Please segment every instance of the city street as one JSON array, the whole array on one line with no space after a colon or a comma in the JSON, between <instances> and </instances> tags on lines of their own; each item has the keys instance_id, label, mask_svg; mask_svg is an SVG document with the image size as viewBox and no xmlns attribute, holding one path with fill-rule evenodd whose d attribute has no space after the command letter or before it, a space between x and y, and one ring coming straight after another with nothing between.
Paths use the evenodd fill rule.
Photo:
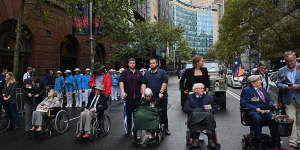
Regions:
<instances>
[{"instance_id":1,"label":"city street","mask_svg":"<svg viewBox=\"0 0 300 150\"><path fill-rule=\"evenodd\" d=\"M123 106L119 103L113 104L108 112L111 118L111 122L112 126L110 135L93 140L95 141L85 142L79 142L74 140L77 118L71 121L71 127L68 132L62 135L55 135L51 137L34 137L26 136L23 130L23 126L17 130L7 132L0 136L1 150L22 150L26 149L31 150L37 150L42 149L47 150L51 150L60 148L64 149L81 150L85 149L88 150L97 150L101 149L106 150L138 150L143 149L166 150L181 150L186 149L185 142L185 134L186 128L185 124L186 118L185 114L181 111L178 86L178 79L173 77L169 79L168 91L169 95L169 107L168 111L170 128L172 135L165 138L165 139L159 146L146 148L142 148L133 144L133 140L124 134L123 123ZM239 94L242 89L234 89L228 88L227 97L227 110L218 112L216 115L218 140L221 145L221 149L226 150L237 150L241 149L241 136L249 131L248 127L243 127L240 122L239 101ZM70 118L78 116L79 111L72 111L74 115Z\"/></svg>"}]
</instances>

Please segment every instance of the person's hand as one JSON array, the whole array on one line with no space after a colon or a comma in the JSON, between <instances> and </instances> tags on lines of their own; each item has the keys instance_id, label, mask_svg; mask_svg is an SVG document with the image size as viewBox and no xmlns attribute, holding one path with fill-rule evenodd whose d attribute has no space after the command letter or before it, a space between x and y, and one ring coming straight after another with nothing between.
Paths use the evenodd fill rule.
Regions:
<instances>
[{"instance_id":1,"label":"person's hand","mask_svg":"<svg viewBox=\"0 0 300 150\"><path fill-rule=\"evenodd\" d=\"M162 99L163 98L163 94L161 93L159 93L159 98Z\"/></svg>"},{"instance_id":2,"label":"person's hand","mask_svg":"<svg viewBox=\"0 0 300 150\"><path fill-rule=\"evenodd\" d=\"M37 94L33 97L39 97L39 94Z\"/></svg>"},{"instance_id":3,"label":"person's hand","mask_svg":"<svg viewBox=\"0 0 300 150\"><path fill-rule=\"evenodd\" d=\"M9 99L6 97L2 98L6 101Z\"/></svg>"},{"instance_id":4,"label":"person's hand","mask_svg":"<svg viewBox=\"0 0 300 150\"><path fill-rule=\"evenodd\" d=\"M293 84L292 88L295 89L299 89L299 86L297 84Z\"/></svg>"},{"instance_id":5,"label":"person's hand","mask_svg":"<svg viewBox=\"0 0 300 150\"><path fill-rule=\"evenodd\" d=\"M32 94L30 93L29 92L28 97L32 97Z\"/></svg>"},{"instance_id":6,"label":"person's hand","mask_svg":"<svg viewBox=\"0 0 300 150\"><path fill-rule=\"evenodd\" d=\"M207 110L211 110L212 108L210 104L208 105L204 105L204 109Z\"/></svg>"},{"instance_id":7,"label":"person's hand","mask_svg":"<svg viewBox=\"0 0 300 150\"><path fill-rule=\"evenodd\" d=\"M93 108L91 108L90 111L93 112L96 110Z\"/></svg>"},{"instance_id":8,"label":"person's hand","mask_svg":"<svg viewBox=\"0 0 300 150\"><path fill-rule=\"evenodd\" d=\"M68 81L65 81L65 84L69 84Z\"/></svg>"},{"instance_id":9,"label":"person's hand","mask_svg":"<svg viewBox=\"0 0 300 150\"><path fill-rule=\"evenodd\" d=\"M125 99L127 96L128 95L124 92L121 93L123 99Z\"/></svg>"},{"instance_id":10,"label":"person's hand","mask_svg":"<svg viewBox=\"0 0 300 150\"><path fill-rule=\"evenodd\" d=\"M184 90L185 95L186 94L189 94L188 90Z\"/></svg>"},{"instance_id":11,"label":"person's hand","mask_svg":"<svg viewBox=\"0 0 300 150\"><path fill-rule=\"evenodd\" d=\"M264 113L269 113L271 111L269 110L264 110Z\"/></svg>"},{"instance_id":12,"label":"person's hand","mask_svg":"<svg viewBox=\"0 0 300 150\"><path fill-rule=\"evenodd\" d=\"M256 108L256 111L262 113L262 110L260 108Z\"/></svg>"},{"instance_id":13,"label":"person's hand","mask_svg":"<svg viewBox=\"0 0 300 150\"><path fill-rule=\"evenodd\" d=\"M58 89L61 90L61 88Z\"/></svg>"}]
</instances>

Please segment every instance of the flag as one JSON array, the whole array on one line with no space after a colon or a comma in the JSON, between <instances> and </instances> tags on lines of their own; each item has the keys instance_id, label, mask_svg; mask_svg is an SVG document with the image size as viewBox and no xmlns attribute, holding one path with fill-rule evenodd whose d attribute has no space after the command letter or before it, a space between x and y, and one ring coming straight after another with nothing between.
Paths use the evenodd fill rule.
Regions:
<instances>
[{"instance_id":1,"label":"flag","mask_svg":"<svg viewBox=\"0 0 300 150\"><path fill-rule=\"evenodd\" d=\"M123 110L124 124L125 133L127 134L128 133L127 126L127 112L126 107L126 103L124 100L123 107L124 109Z\"/></svg>"},{"instance_id":2,"label":"flag","mask_svg":"<svg viewBox=\"0 0 300 150\"><path fill-rule=\"evenodd\" d=\"M243 75L242 65L240 63L238 71L237 80L239 80L239 78L242 74Z\"/></svg>"},{"instance_id":3,"label":"flag","mask_svg":"<svg viewBox=\"0 0 300 150\"><path fill-rule=\"evenodd\" d=\"M72 30L73 34L82 35L88 35L89 33L89 7L87 5L83 5L86 3L86 0L83 0L83 2L79 2L75 3L72 4L72 8L74 12L73 16L72 17Z\"/></svg>"},{"instance_id":4,"label":"flag","mask_svg":"<svg viewBox=\"0 0 300 150\"><path fill-rule=\"evenodd\" d=\"M235 57L233 68L232 72L233 76L233 78L238 76L238 74L240 63L238 57Z\"/></svg>"}]
</instances>

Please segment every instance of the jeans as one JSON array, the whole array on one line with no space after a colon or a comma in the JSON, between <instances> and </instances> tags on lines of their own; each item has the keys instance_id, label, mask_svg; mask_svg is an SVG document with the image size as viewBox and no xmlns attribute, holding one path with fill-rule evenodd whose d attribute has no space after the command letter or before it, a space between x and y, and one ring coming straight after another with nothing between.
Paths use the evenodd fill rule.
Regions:
<instances>
[{"instance_id":1,"label":"jeans","mask_svg":"<svg viewBox=\"0 0 300 150\"><path fill-rule=\"evenodd\" d=\"M10 120L12 121L11 124L12 126L16 126L19 127L20 125L20 121L17 108L17 104L15 103L7 103L9 116L10 116Z\"/></svg>"}]
</instances>

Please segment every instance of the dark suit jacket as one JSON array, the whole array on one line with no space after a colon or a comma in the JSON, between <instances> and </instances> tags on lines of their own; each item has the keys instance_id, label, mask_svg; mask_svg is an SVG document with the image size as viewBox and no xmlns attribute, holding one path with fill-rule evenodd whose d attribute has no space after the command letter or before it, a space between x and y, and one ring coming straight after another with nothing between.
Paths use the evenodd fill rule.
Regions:
<instances>
[{"instance_id":1,"label":"dark suit jacket","mask_svg":"<svg viewBox=\"0 0 300 150\"><path fill-rule=\"evenodd\" d=\"M209 105L209 103L212 107L212 112L214 113L217 109L217 107L213 99L213 97L207 94L205 94L201 97L203 98L197 98L195 94L190 94L188 97L188 98L184 106L184 110L188 113L190 113L194 110L193 109L199 108L203 108L204 110L204 105ZM200 102L201 101L203 102Z\"/></svg>"},{"instance_id":2,"label":"dark suit jacket","mask_svg":"<svg viewBox=\"0 0 300 150\"><path fill-rule=\"evenodd\" d=\"M15 82L11 84L7 87L7 85L5 82L4 88L2 90L2 94L5 94L6 98L7 97L11 96L12 97L5 102L14 103L16 103L16 93L17 83Z\"/></svg>"},{"instance_id":3,"label":"dark suit jacket","mask_svg":"<svg viewBox=\"0 0 300 150\"><path fill-rule=\"evenodd\" d=\"M180 80L180 89L183 90L190 90L188 91L192 92L192 88L195 83L194 82L192 78L193 78L194 74L194 72L195 68L188 68L190 69L186 69L181 79ZM205 78L205 82L203 83L205 86L205 88L210 88L210 84L208 72L207 68L203 67L200 69Z\"/></svg>"},{"instance_id":4,"label":"dark suit jacket","mask_svg":"<svg viewBox=\"0 0 300 150\"><path fill-rule=\"evenodd\" d=\"M108 108L107 102L108 98L103 94L101 92L100 97L100 99L99 97L96 105L96 112L104 111L104 110ZM87 107L85 108L90 109L92 108L91 104L93 100L96 95L95 92L92 92L89 97Z\"/></svg>"},{"instance_id":5,"label":"dark suit jacket","mask_svg":"<svg viewBox=\"0 0 300 150\"><path fill-rule=\"evenodd\" d=\"M266 87L266 91L268 88L269 81L268 77L268 73L266 72L265 72L264 76L266 80L266 85L267 83ZM261 75L259 71L260 70L257 70L252 74L257 75ZM262 81L262 88L264 86Z\"/></svg>"},{"instance_id":6,"label":"dark suit jacket","mask_svg":"<svg viewBox=\"0 0 300 150\"><path fill-rule=\"evenodd\" d=\"M272 106L274 103L272 99L271 99L269 95L263 87L261 90L265 98L266 102L264 103L257 92L256 92L255 88L251 85L247 85L242 91L240 98L240 103L241 107L245 108L249 108L251 112L252 111L256 111L256 108L260 108ZM260 98L256 101L255 102L255 98Z\"/></svg>"}]
</instances>

